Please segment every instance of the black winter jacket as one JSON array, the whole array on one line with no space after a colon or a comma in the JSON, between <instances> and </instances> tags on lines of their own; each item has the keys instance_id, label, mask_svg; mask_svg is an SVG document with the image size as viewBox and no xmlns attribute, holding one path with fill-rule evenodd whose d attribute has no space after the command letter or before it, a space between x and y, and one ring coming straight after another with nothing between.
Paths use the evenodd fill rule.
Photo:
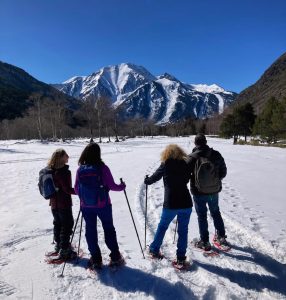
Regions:
<instances>
[{"instance_id":1,"label":"black winter jacket","mask_svg":"<svg viewBox=\"0 0 286 300\"><path fill-rule=\"evenodd\" d=\"M190 179L190 171L187 162L184 160L167 159L163 164L162 162L160 166L153 175L145 179L145 184L149 185L154 183L159 180L163 177L164 185L164 202L163 207L170 209L179 209L188 208L192 207L192 199L187 185Z\"/></svg>"},{"instance_id":2,"label":"black winter jacket","mask_svg":"<svg viewBox=\"0 0 286 300\"><path fill-rule=\"evenodd\" d=\"M218 172L220 179L222 179L226 176L227 172L227 168L224 159L221 154L217 151L211 148L207 145L196 147L192 150L192 152L201 157L205 157L210 148L212 150L211 154L210 159L215 165L218 170ZM194 195L198 195L203 194L198 191L198 190L195 185L195 175L194 173L195 165L197 158L193 157L190 153L188 164L190 169L191 175L191 193ZM222 186L219 190L221 191Z\"/></svg>"}]
</instances>

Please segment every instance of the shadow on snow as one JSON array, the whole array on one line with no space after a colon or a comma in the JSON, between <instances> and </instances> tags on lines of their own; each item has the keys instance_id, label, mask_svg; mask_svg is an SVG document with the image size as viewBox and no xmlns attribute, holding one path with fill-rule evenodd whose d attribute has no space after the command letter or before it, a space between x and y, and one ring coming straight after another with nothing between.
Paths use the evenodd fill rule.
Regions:
<instances>
[{"instance_id":1,"label":"shadow on snow","mask_svg":"<svg viewBox=\"0 0 286 300\"><path fill-rule=\"evenodd\" d=\"M142 292L148 296L152 296L157 300L180 299L184 299L188 300L193 299L199 299L194 294L190 288L186 287L183 283L179 281L173 284L161 277L156 276L138 269L132 268L128 266L124 266L114 272L109 269L109 267L105 267L97 273L97 277L100 281L104 285L112 287L119 291L127 293L131 293ZM88 261L82 258L79 266L86 267Z\"/></svg>"},{"instance_id":2,"label":"shadow on snow","mask_svg":"<svg viewBox=\"0 0 286 300\"><path fill-rule=\"evenodd\" d=\"M197 266L202 268L219 276L224 277L244 288L261 292L266 288L270 291L286 295L286 265L279 262L267 255L261 253L249 247L241 247L233 245L232 246L233 249L247 253L252 256L231 254L232 252L225 253L223 254L234 259L244 261L248 260L249 262L260 266L270 273L272 275L266 275L254 273L248 273L244 271L239 270L235 270L227 268L199 262L195 262Z\"/></svg>"}]
</instances>

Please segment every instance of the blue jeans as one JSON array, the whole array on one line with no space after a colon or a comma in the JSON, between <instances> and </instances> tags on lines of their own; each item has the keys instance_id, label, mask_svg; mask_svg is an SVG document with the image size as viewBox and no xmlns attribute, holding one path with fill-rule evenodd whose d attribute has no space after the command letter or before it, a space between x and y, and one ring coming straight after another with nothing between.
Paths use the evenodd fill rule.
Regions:
<instances>
[{"instance_id":1,"label":"blue jeans","mask_svg":"<svg viewBox=\"0 0 286 300\"><path fill-rule=\"evenodd\" d=\"M192 208L182 209L169 209L163 208L161 218L159 223L157 229L154 239L149 248L152 253L158 254L164 238L167 229L172 220L177 216L178 224L178 232L177 253L177 258L181 258L184 259L185 257L187 247L188 235L188 226L192 210Z\"/></svg>"},{"instance_id":2,"label":"blue jeans","mask_svg":"<svg viewBox=\"0 0 286 300\"><path fill-rule=\"evenodd\" d=\"M82 208L82 214L85 220L86 226L86 239L88 246L89 251L93 258L97 260L101 261L101 251L98 244L97 223L97 216L101 221L104 232L105 242L107 246L111 252L110 256L112 260L117 260L120 256L119 248L118 246L115 228L114 229L112 214L112 207L113 206L109 205L103 208Z\"/></svg>"},{"instance_id":3,"label":"blue jeans","mask_svg":"<svg viewBox=\"0 0 286 300\"><path fill-rule=\"evenodd\" d=\"M208 224L207 217L207 205L208 205L212 218L213 218L214 226L218 235L222 237L226 236L225 235L225 229L223 219L222 219L218 204L218 194L213 194L209 195L193 195L193 197L198 218L198 222L200 234L200 237L204 242L208 242L209 240Z\"/></svg>"}]
</instances>

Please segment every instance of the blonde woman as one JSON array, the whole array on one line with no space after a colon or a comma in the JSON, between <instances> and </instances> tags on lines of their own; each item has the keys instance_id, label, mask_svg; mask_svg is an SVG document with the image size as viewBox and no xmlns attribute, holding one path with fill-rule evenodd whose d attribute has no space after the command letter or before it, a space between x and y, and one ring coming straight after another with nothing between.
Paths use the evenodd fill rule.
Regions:
<instances>
[{"instance_id":1,"label":"blonde woman","mask_svg":"<svg viewBox=\"0 0 286 300\"><path fill-rule=\"evenodd\" d=\"M192 199L187 185L190 179L190 172L186 161L187 155L177 144L172 144L167 146L161 155L161 165L152 176L146 178L144 182L145 184L150 185L163 178L164 184L164 200L162 214L154 239L149 248L150 255L154 258L162 259L163 256L160 252L160 248L162 244L166 230L173 219L177 216L178 224L177 260L174 262L178 265L184 266L186 262L186 255L188 232L188 226L192 209Z\"/></svg>"},{"instance_id":2,"label":"blonde woman","mask_svg":"<svg viewBox=\"0 0 286 300\"><path fill-rule=\"evenodd\" d=\"M66 260L75 258L76 252L72 251L70 243L70 236L71 236L74 223L72 212L72 203L71 194L75 194L72 184L71 173L67 164L69 157L64 149L57 149L52 155L48 163L48 167L53 170L53 180L55 185L58 189L57 193L50 199L50 205L54 220L53 219L54 231L55 251L59 253L59 257Z\"/></svg>"}]
</instances>

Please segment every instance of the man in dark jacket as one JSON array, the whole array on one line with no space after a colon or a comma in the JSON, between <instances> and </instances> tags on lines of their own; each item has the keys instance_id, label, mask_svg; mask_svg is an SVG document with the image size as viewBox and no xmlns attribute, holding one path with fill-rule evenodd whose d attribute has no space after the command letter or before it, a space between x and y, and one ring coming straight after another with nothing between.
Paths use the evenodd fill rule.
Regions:
<instances>
[{"instance_id":1,"label":"man in dark jacket","mask_svg":"<svg viewBox=\"0 0 286 300\"><path fill-rule=\"evenodd\" d=\"M192 192L198 218L198 222L200 234L200 239L195 246L204 250L207 251L211 250L211 246L209 242L209 236L207 216L207 205L208 205L214 224L216 230L216 234L213 241L223 247L227 247L229 246L226 239L224 223L221 215L218 203L219 198L218 194L221 190L221 180L227 175L227 169L223 158L219 152L211 148L207 144L206 137L202 134L197 134L195 138L195 147L189 157L189 165L191 173L191 194ZM198 168L199 159L206 156L213 164L217 175L219 184L217 192L208 193L200 191L196 179L196 168Z\"/></svg>"}]
</instances>

